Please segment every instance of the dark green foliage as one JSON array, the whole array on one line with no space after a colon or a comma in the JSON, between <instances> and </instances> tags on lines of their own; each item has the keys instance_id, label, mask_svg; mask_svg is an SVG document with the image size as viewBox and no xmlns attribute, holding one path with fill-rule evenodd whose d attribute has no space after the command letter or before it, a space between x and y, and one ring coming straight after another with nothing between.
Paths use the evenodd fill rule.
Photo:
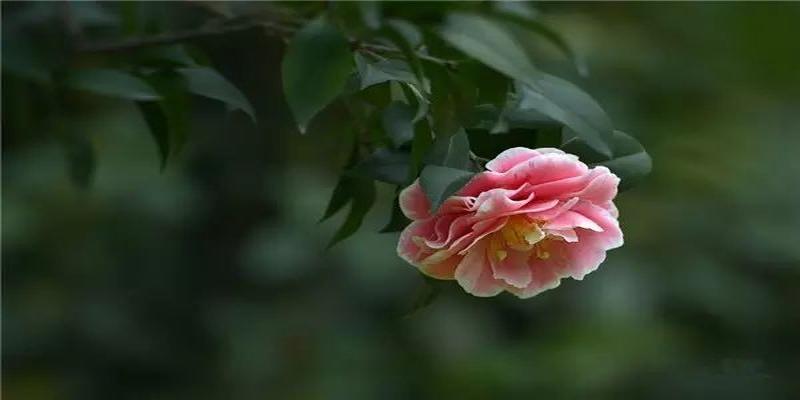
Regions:
<instances>
[{"instance_id":1,"label":"dark green foliage","mask_svg":"<svg viewBox=\"0 0 800 400\"><path fill-rule=\"evenodd\" d=\"M352 58L346 38L323 16L310 22L295 35L288 47L282 64L283 84L287 101L294 114L300 131L305 132L310 120L341 93L352 69Z\"/></svg>"},{"instance_id":2,"label":"dark green foliage","mask_svg":"<svg viewBox=\"0 0 800 400\"><path fill-rule=\"evenodd\" d=\"M21 45L34 42L27 30L14 28L4 36L4 71L42 86L55 85L58 93L90 93L132 101L137 105L156 145L162 170L192 138L193 95L220 101L230 110L245 112L255 123L256 111L250 100L217 69L206 40L217 39L226 47L244 31L283 43L280 75L285 102L302 134L316 117L314 134L336 135L345 140L346 132L355 132L355 147L332 195L323 220L350 205L350 212L332 243L338 242L356 231L375 200L375 181L392 184L397 191L419 178L435 209L448 197L457 192L491 158L509 147L562 147L588 163L605 165L622 178L621 189L630 188L649 172L652 161L635 138L617 131L603 108L576 84L541 70L543 58L536 45L543 43L567 58L582 75L587 71L583 59L559 32L551 28L531 4L513 2L449 4L419 4L413 8L375 2L333 3L326 7L314 3L290 4L285 3L202 5L203 12L190 14L198 30L182 31L148 5L130 4L108 8L88 4L74 5L77 26L66 26L68 33L42 47ZM93 159L86 142L69 146L77 161L69 163L77 182L88 183ZM58 16L50 7L34 6L27 17L55 20ZM395 203L387 230L395 230L407 223ZM559 137L562 129L568 134L563 146ZM260 99L256 104L271 103L271 99ZM263 126L271 133L277 126Z\"/></svg>"}]
</instances>

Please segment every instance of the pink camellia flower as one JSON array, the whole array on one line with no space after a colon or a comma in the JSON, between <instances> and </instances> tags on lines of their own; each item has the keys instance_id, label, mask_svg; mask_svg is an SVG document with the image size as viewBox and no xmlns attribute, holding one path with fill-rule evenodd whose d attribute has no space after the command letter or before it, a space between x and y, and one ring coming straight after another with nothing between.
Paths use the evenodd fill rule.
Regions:
<instances>
[{"instance_id":1,"label":"pink camellia flower","mask_svg":"<svg viewBox=\"0 0 800 400\"><path fill-rule=\"evenodd\" d=\"M435 213L430 212L430 202L417 181L402 191L399 202L404 214L413 221L401 234L398 245L398 254L425 274L438 279L455 279L468 292L476 296L489 297L506 290L521 298L527 298L558 286L561 278L570 277L580 280L604 261L607 250L619 247L624 243L617 219L617 210L612 200L616 197L619 178L603 166L589 168L575 156L553 148L530 149L519 147L506 150L485 165L487 170L476 175L455 195L447 199Z\"/></svg>"}]
</instances>

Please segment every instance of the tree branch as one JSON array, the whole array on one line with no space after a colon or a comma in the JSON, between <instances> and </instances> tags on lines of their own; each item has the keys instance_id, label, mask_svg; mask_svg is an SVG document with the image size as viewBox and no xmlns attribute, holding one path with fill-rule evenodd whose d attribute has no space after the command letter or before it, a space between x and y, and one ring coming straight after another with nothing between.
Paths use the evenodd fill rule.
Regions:
<instances>
[{"instance_id":1,"label":"tree branch","mask_svg":"<svg viewBox=\"0 0 800 400\"><path fill-rule=\"evenodd\" d=\"M210 23L199 29L160 34L147 37L95 43L79 43L77 50L81 52L98 53L121 52L130 51L148 47L172 44L190 41L259 28L264 30L267 34L287 40L296 32L297 28L271 21L253 20L231 23L232 19ZM353 49L370 52L402 54L400 49L380 44L366 43L351 39L350 43ZM443 59L417 52L417 58L439 64L451 69L456 67L459 61Z\"/></svg>"}]
</instances>

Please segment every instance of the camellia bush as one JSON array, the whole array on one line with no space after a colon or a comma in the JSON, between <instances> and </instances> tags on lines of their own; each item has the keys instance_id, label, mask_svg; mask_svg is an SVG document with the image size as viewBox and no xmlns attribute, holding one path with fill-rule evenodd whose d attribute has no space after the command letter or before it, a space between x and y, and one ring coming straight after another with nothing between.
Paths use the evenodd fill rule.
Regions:
<instances>
[{"instance_id":1,"label":"camellia bush","mask_svg":"<svg viewBox=\"0 0 800 400\"><path fill-rule=\"evenodd\" d=\"M190 97L199 96L221 101L230 112L243 113L255 124L261 124L249 99L219 71L197 40L251 29L286 45L281 64L283 91L299 135L328 131L349 144L350 152L322 219L346 212L344 222L331 239L331 246L355 233L376 200L376 181L395 185L396 201L382 232L401 232L397 253L430 278L455 279L470 294L489 297L506 290L524 299L557 285L561 277L581 278L602 263L607 250L623 245L614 199L618 191L633 187L652 169L649 155L631 134L617 129L601 105L575 83L540 68L540 61L556 52L571 63L574 76L586 75L590 69L559 32L546 25L532 4L515 2L483 2L414 4L421 9L411 19L399 10L412 5L402 3L346 2L294 3L196 3L197 26L171 26L169 21L148 25L146 15L129 3L97 4L26 5L29 15L46 14L66 27L51 48L41 48L41 33L28 30L23 18L3 36L3 70L32 84L56 115L80 106L70 99L77 91L135 102L159 151L161 168L166 168L192 136L189 131ZM94 150L85 137L56 122L53 131L67 151L71 176L78 185L89 186L94 168ZM344 114L341 127L320 126L320 114L332 108Z\"/></svg>"}]
</instances>

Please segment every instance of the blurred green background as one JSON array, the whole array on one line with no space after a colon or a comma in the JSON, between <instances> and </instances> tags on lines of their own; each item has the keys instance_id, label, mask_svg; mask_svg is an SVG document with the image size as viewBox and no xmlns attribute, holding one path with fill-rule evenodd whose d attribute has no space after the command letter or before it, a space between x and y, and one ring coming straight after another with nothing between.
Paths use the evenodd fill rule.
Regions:
<instances>
[{"instance_id":1,"label":"blurred green background","mask_svg":"<svg viewBox=\"0 0 800 400\"><path fill-rule=\"evenodd\" d=\"M215 65L251 98L260 117L258 126L212 102L195 101L189 145L160 173L157 151L137 110L131 104L88 95L75 100L81 108L66 121L37 112L38 94L24 78L3 72L2 228L3 294L3 396L8 399L77 399L274 398L324 399L493 398L719 398L778 399L800 396L800 112L800 3L700 3L541 3L545 18L587 58L591 75L579 79L563 61L543 68L576 81L603 104L619 128L636 135L654 158L654 173L640 186L619 196L618 204L627 245L610 253L606 263L582 282L565 280L559 288L523 302L509 295L488 299L471 298L452 282L431 306L406 316L423 281L419 273L395 255L396 234L379 234L393 198L389 187L381 187L379 204L358 234L327 252L324 247L343 216L318 224L349 147L321 126L304 136L297 134L281 92L279 64L284 44L251 31L203 41ZM63 124L80 127L97 152L97 169L93 184L84 191L70 182L65 152L50 130ZM46 24L47 19L3 2L3 35L20 26ZM182 4L160 3L165 14L180 15Z\"/></svg>"}]
</instances>

